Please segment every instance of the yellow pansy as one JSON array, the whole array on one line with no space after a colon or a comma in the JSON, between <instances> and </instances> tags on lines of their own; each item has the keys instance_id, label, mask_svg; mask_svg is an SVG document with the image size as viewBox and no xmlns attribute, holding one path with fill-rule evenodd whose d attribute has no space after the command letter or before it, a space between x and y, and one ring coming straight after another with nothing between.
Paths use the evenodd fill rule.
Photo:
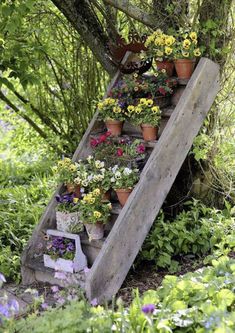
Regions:
<instances>
[{"instance_id":1,"label":"yellow pansy","mask_svg":"<svg viewBox=\"0 0 235 333\"><path fill-rule=\"evenodd\" d=\"M74 198L73 199L73 203L76 203L80 200L76 197Z\"/></svg>"},{"instance_id":2,"label":"yellow pansy","mask_svg":"<svg viewBox=\"0 0 235 333\"><path fill-rule=\"evenodd\" d=\"M146 103L146 99L145 98L141 98L140 101L140 105L145 105Z\"/></svg>"},{"instance_id":3,"label":"yellow pansy","mask_svg":"<svg viewBox=\"0 0 235 333\"><path fill-rule=\"evenodd\" d=\"M73 172L75 172L77 168L76 167L76 166L72 164L71 166L70 164L69 170Z\"/></svg>"},{"instance_id":4,"label":"yellow pansy","mask_svg":"<svg viewBox=\"0 0 235 333\"><path fill-rule=\"evenodd\" d=\"M113 112L116 113L121 113L122 111L122 110L119 106L115 106L114 108L113 106Z\"/></svg>"},{"instance_id":5,"label":"yellow pansy","mask_svg":"<svg viewBox=\"0 0 235 333\"><path fill-rule=\"evenodd\" d=\"M160 37L156 37L154 43L156 46L160 46L164 45L164 39Z\"/></svg>"},{"instance_id":6,"label":"yellow pansy","mask_svg":"<svg viewBox=\"0 0 235 333\"><path fill-rule=\"evenodd\" d=\"M93 190L93 192L92 192L95 196L99 196L101 193L100 189L96 188L98 189Z\"/></svg>"},{"instance_id":7,"label":"yellow pansy","mask_svg":"<svg viewBox=\"0 0 235 333\"><path fill-rule=\"evenodd\" d=\"M103 103L101 102L99 102L97 106L99 108L97 109L102 109L103 107Z\"/></svg>"},{"instance_id":8,"label":"yellow pansy","mask_svg":"<svg viewBox=\"0 0 235 333\"><path fill-rule=\"evenodd\" d=\"M170 55L172 53L173 49L167 46L165 48L165 53L166 55Z\"/></svg>"},{"instance_id":9,"label":"yellow pansy","mask_svg":"<svg viewBox=\"0 0 235 333\"><path fill-rule=\"evenodd\" d=\"M151 107L153 104L153 100L151 99L149 99L146 101L146 105L149 107Z\"/></svg>"},{"instance_id":10,"label":"yellow pansy","mask_svg":"<svg viewBox=\"0 0 235 333\"><path fill-rule=\"evenodd\" d=\"M174 44L175 40L176 39L172 36L169 36L165 38L165 44L166 46L170 46Z\"/></svg>"},{"instance_id":11,"label":"yellow pansy","mask_svg":"<svg viewBox=\"0 0 235 333\"><path fill-rule=\"evenodd\" d=\"M194 56L196 56L196 57L201 55L200 49L198 48L194 50Z\"/></svg>"},{"instance_id":12,"label":"yellow pansy","mask_svg":"<svg viewBox=\"0 0 235 333\"><path fill-rule=\"evenodd\" d=\"M157 113L161 113L159 112L160 110L159 106L153 106L151 110L152 110L152 112L156 114Z\"/></svg>"},{"instance_id":13,"label":"yellow pansy","mask_svg":"<svg viewBox=\"0 0 235 333\"><path fill-rule=\"evenodd\" d=\"M184 57L188 58L189 56L189 52L186 52L182 51L182 53L183 57Z\"/></svg>"},{"instance_id":14,"label":"yellow pansy","mask_svg":"<svg viewBox=\"0 0 235 333\"><path fill-rule=\"evenodd\" d=\"M132 105L129 105L127 108L127 109L129 112L133 112L135 109L136 108Z\"/></svg>"},{"instance_id":15,"label":"yellow pansy","mask_svg":"<svg viewBox=\"0 0 235 333\"><path fill-rule=\"evenodd\" d=\"M156 56L161 57L165 54L160 50L157 50L156 52Z\"/></svg>"},{"instance_id":16,"label":"yellow pansy","mask_svg":"<svg viewBox=\"0 0 235 333\"><path fill-rule=\"evenodd\" d=\"M195 32L191 32L189 35L192 40L196 40L197 38L197 33Z\"/></svg>"},{"instance_id":17,"label":"yellow pansy","mask_svg":"<svg viewBox=\"0 0 235 333\"><path fill-rule=\"evenodd\" d=\"M185 39L183 42L183 46L186 50L187 49L190 47L191 43L189 39Z\"/></svg>"},{"instance_id":18,"label":"yellow pansy","mask_svg":"<svg viewBox=\"0 0 235 333\"><path fill-rule=\"evenodd\" d=\"M136 107L135 110L136 113L139 114L141 113L142 109L141 107Z\"/></svg>"},{"instance_id":19,"label":"yellow pansy","mask_svg":"<svg viewBox=\"0 0 235 333\"><path fill-rule=\"evenodd\" d=\"M94 211L93 216L98 219L103 215L98 211Z\"/></svg>"}]
</instances>

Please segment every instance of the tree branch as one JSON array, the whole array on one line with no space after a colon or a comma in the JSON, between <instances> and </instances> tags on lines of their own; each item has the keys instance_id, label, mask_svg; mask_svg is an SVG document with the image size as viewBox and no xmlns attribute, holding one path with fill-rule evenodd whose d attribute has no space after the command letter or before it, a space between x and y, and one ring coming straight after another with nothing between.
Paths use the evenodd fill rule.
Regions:
<instances>
[{"instance_id":1,"label":"tree branch","mask_svg":"<svg viewBox=\"0 0 235 333\"><path fill-rule=\"evenodd\" d=\"M150 27L155 28L156 26L156 18L154 15L146 13L146 12L135 6L131 4L129 0L103 0L105 3L110 5L118 9L134 19Z\"/></svg>"}]
</instances>

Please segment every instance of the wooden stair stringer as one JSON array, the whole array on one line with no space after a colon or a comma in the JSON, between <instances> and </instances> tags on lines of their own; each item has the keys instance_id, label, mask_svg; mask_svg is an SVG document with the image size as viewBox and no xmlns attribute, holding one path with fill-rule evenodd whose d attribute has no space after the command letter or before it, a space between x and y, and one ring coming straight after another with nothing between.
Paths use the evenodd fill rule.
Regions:
<instances>
[{"instance_id":1,"label":"wooden stair stringer","mask_svg":"<svg viewBox=\"0 0 235 333\"><path fill-rule=\"evenodd\" d=\"M172 114L158 142L152 152L141 174L140 180L131 194L128 200L117 219L107 239L93 265L87 277L85 285L87 296L90 300L96 298L100 302L110 299L119 290L153 223L192 145L194 137L196 136L219 90L219 66L210 60L202 57L186 88Z\"/></svg>"},{"instance_id":2,"label":"wooden stair stringer","mask_svg":"<svg viewBox=\"0 0 235 333\"><path fill-rule=\"evenodd\" d=\"M24 249L21 256L21 269L22 283L26 285L33 283L36 279L35 273L31 264L34 255L40 252L41 243L42 243L43 234L45 234L47 229L51 229L55 228L55 208L57 204L55 197L57 194L61 194L64 190L64 186L60 184L54 194L48 205L45 210L38 224L35 228L32 235ZM96 127L98 112L96 112L93 117L74 154L72 158L73 161L77 161L78 159L82 159L88 156L91 149L89 143L92 130ZM107 88L104 98L106 98L108 94L117 81L120 77L121 73L119 69L118 69ZM131 54L128 50L121 63L124 65L128 60Z\"/></svg>"}]
</instances>

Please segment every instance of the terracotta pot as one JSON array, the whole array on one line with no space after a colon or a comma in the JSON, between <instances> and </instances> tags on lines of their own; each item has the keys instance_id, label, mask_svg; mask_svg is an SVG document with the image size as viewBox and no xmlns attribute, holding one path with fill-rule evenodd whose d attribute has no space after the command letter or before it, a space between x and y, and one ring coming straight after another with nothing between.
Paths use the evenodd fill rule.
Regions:
<instances>
[{"instance_id":1,"label":"terracotta pot","mask_svg":"<svg viewBox=\"0 0 235 333\"><path fill-rule=\"evenodd\" d=\"M196 60L194 59L175 59L174 62L178 78L181 79L189 79L194 71L195 65Z\"/></svg>"},{"instance_id":2,"label":"terracotta pot","mask_svg":"<svg viewBox=\"0 0 235 333\"><path fill-rule=\"evenodd\" d=\"M94 224L90 223L85 224L85 227L90 241L91 240L98 240L103 238L104 236L104 224L102 222L98 222Z\"/></svg>"},{"instance_id":3,"label":"terracotta pot","mask_svg":"<svg viewBox=\"0 0 235 333\"><path fill-rule=\"evenodd\" d=\"M157 139L158 129L158 128L148 124L142 124L141 127L143 137L145 141L153 141Z\"/></svg>"},{"instance_id":4,"label":"terracotta pot","mask_svg":"<svg viewBox=\"0 0 235 333\"><path fill-rule=\"evenodd\" d=\"M66 184L67 192L69 193L73 193L77 196L75 197L79 197L81 196L80 185L76 185L72 183L68 183Z\"/></svg>"},{"instance_id":5,"label":"terracotta pot","mask_svg":"<svg viewBox=\"0 0 235 333\"><path fill-rule=\"evenodd\" d=\"M123 121L113 120L106 120L105 123L108 130L109 131L111 132L111 136L120 136L122 131L124 121L123 123Z\"/></svg>"},{"instance_id":6,"label":"terracotta pot","mask_svg":"<svg viewBox=\"0 0 235 333\"><path fill-rule=\"evenodd\" d=\"M118 198L119 201L122 207L124 206L129 196L133 189L118 189L114 190L116 191Z\"/></svg>"},{"instance_id":7,"label":"terracotta pot","mask_svg":"<svg viewBox=\"0 0 235 333\"><path fill-rule=\"evenodd\" d=\"M173 75L174 67L174 63L173 61L169 61L165 60L166 61L160 61L156 60L157 69L160 70L165 69L168 76L168 77L172 77Z\"/></svg>"},{"instance_id":8,"label":"terracotta pot","mask_svg":"<svg viewBox=\"0 0 235 333\"><path fill-rule=\"evenodd\" d=\"M111 197L111 190L106 191L104 194L103 192L102 200L106 200L110 201Z\"/></svg>"}]
</instances>

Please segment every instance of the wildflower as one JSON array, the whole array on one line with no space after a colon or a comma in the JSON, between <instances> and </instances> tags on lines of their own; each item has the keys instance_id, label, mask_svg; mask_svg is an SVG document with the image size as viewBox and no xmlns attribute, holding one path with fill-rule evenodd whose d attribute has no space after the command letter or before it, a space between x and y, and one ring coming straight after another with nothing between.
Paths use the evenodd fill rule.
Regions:
<instances>
[{"instance_id":1,"label":"wildflower","mask_svg":"<svg viewBox=\"0 0 235 333\"><path fill-rule=\"evenodd\" d=\"M189 56L189 52L186 52L182 51L182 53L183 57L188 58Z\"/></svg>"},{"instance_id":2,"label":"wildflower","mask_svg":"<svg viewBox=\"0 0 235 333\"><path fill-rule=\"evenodd\" d=\"M117 156L119 156L119 157L123 155L123 150L120 148L118 148L117 151Z\"/></svg>"},{"instance_id":3,"label":"wildflower","mask_svg":"<svg viewBox=\"0 0 235 333\"><path fill-rule=\"evenodd\" d=\"M95 196L99 196L101 192L100 193L100 188L99 190L98 188L94 190L93 193Z\"/></svg>"},{"instance_id":4,"label":"wildflower","mask_svg":"<svg viewBox=\"0 0 235 333\"><path fill-rule=\"evenodd\" d=\"M194 50L194 56L196 56L196 57L201 55L200 49L198 48Z\"/></svg>"},{"instance_id":5,"label":"wildflower","mask_svg":"<svg viewBox=\"0 0 235 333\"><path fill-rule=\"evenodd\" d=\"M136 113L139 114L140 114L142 110L141 107L136 107L135 110Z\"/></svg>"},{"instance_id":6,"label":"wildflower","mask_svg":"<svg viewBox=\"0 0 235 333\"><path fill-rule=\"evenodd\" d=\"M153 106L155 107L151 107L153 108L151 109L154 114L155 112L155 114L159 112L160 110L158 106Z\"/></svg>"},{"instance_id":7,"label":"wildflower","mask_svg":"<svg viewBox=\"0 0 235 333\"><path fill-rule=\"evenodd\" d=\"M176 39L172 36L168 36L165 40L165 44L166 46L170 46L174 44L175 40Z\"/></svg>"},{"instance_id":8,"label":"wildflower","mask_svg":"<svg viewBox=\"0 0 235 333\"><path fill-rule=\"evenodd\" d=\"M148 99L146 102L147 106L150 107L153 105L153 100L152 99Z\"/></svg>"},{"instance_id":9,"label":"wildflower","mask_svg":"<svg viewBox=\"0 0 235 333\"><path fill-rule=\"evenodd\" d=\"M129 112L133 112L135 108L133 105L129 105L127 108L127 109Z\"/></svg>"},{"instance_id":10,"label":"wildflower","mask_svg":"<svg viewBox=\"0 0 235 333\"><path fill-rule=\"evenodd\" d=\"M143 313L148 314L152 314L154 312L155 308L156 308L154 304L147 304L143 306L141 310L142 310Z\"/></svg>"},{"instance_id":11,"label":"wildflower","mask_svg":"<svg viewBox=\"0 0 235 333\"><path fill-rule=\"evenodd\" d=\"M146 99L145 98L141 98L140 101L140 105L145 105L146 103Z\"/></svg>"}]
</instances>

